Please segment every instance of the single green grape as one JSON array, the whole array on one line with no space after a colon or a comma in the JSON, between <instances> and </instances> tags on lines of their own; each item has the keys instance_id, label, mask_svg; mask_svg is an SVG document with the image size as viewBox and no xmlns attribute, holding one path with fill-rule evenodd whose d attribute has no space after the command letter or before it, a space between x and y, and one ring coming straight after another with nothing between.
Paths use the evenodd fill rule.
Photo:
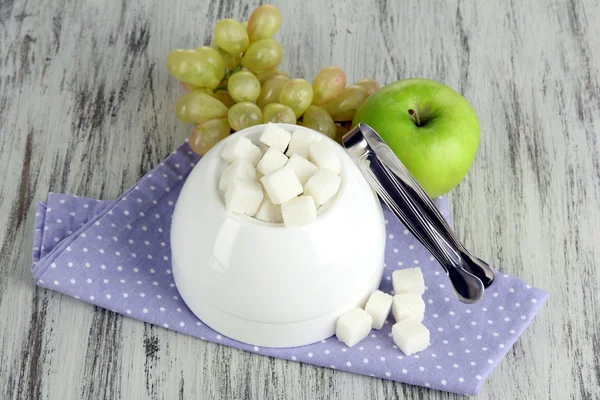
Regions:
<instances>
[{"instance_id":1,"label":"single green grape","mask_svg":"<svg viewBox=\"0 0 600 400\"><path fill-rule=\"evenodd\" d=\"M250 71L239 71L229 77L227 85L228 91L235 102L255 102L259 95L261 90L262 89L258 80Z\"/></svg>"},{"instance_id":2,"label":"single green grape","mask_svg":"<svg viewBox=\"0 0 600 400\"><path fill-rule=\"evenodd\" d=\"M181 97L176 106L177 116L185 123L189 123L200 124L208 120L218 118L225 118L227 115L227 108L224 104L201 89L192 91Z\"/></svg>"},{"instance_id":3,"label":"single green grape","mask_svg":"<svg viewBox=\"0 0 600 400\"><path fill-rule=\"evenodd\" d=\"M294 112L297 119L301 116L311 104L313 96L313 89L309 82L303 79L294 79L285 83L285 84L281 90L279 98L279 103L289 106Z\"/></svg>"},{"instance_id":4,"label":"single green grape","mask_svg":"<svg viewBox=\"0 0 600 400\"><path fill-rule=\"evenodd\" d=\"M341 68L333 66L329 66L322 69L315 78L312 85L314 94L313 99L313 104L322 105L329 102L341 94L346 85L346 77L344 72Z\"/></svg>"},{"instance_id":5,"label":"single green grape","mask_svg":"<svg viewBox=\"0 0 600 400\"><path fill-rule=\"evenodd\" d=\"M270 103L262 110L263 114L263 123L269 123L267 122L277 123L281 123L296 124L296 118L293 110L289 107L285 105L278 103Z\"/></svg>"},{"instance_id":6,"label":"single green grape","mask_svg":"<svg viewBox=\"0 0 600 400\"><path fill-rule=\"evenodd\" d=\"M272 103L279 102L279 97L282 89L285 84L289 81L289 77L285 75L273 75L265 81L262 85L261 91L259 96L257 100L257 104L259 108L263 108L267 105Z\"/></svg>"},{"instance_id":7,"label":"single green grape","mask_svg":"<svg viewBox=\"0 0 600 400\"><path fill-rule=\"evenodd\" d=\"M244 21L243 20L242 25L247 32L248 22L248 21Z\"/></svg>"},{"instance_id":8,"label":"single green grape","mask_svg":"<svg viewBox=\"0 0 600 400\"><path fill-rule=\"evenodd\" d=\"M224 65L223 60L220 54L216 49L206 46L196 48L196 50L204 59L208 61L213 68L216 75L219 80L223 79L225 75L225 69Z\"/></svg>"},{"instance_id":9,"label":"single green grape","mask_svg":"<svg viewBox=\"0 0 600 400\"><path fill-rule=\"evenodd\" d=\"M278 66L283 56L283 49L280 43L272 39L262 39L264 40L259 40L250 45L242 58L242 65L250 71L262 71L274 69Z\"/></svg>"},{"instance_id":10,"label":"single green grape","mask_svg":"<svg viewBox=\"0 0 600 400\"><path fill-rule=\"evenodd\" d=\"M220 101L228 108L229 108L235 104L230 94L225 90L218 90L213 94L213 98L214 97Z\"/></svg>"},{"instance_id":11,"label":"single green grape","mask_svg":"<svg viewBox=\"0 0 600 400\"><path fill-rule=\"evenodd\" d=\"M380 86L377 81L370 79L362 79L355 83L355 85L361 86L367 90L369 96L373 94L375 92L380 89Z\"/></svg>"},{"instance_id":12,"label":"single green grape","mask_svg":"<svg viewBox=\"0 0 600 400\"><path fill-rule=\"evenodd\" d=\"M353 85L352 86L346 87L341 94L331 101L322 106L330 114L334 121L351 121L356 113L357 110L360 106L367 98L369 96L367 91L363 86Z\"/></svg>"},{"instance_id":13,"label":"single green grape","mask_svg":"<svg viewBox=\"0 0 600 400\"><path fill-rule=\"evenodd\" d=\"M195 126L188 138L188 143L193 152L199 155L204 155L215 145L229 135L231 129L226 118L218 118L209 120Z\"/></svg>"},{"instance_id":14,"label":"single green grape","mask_svg":"<svg viewBox=\"0 0 600 400\"><path fill-rule=\"evenodd\" d=\"M303 126L313 129L320 132L333 139L335 139L337 130L335 123L328 113L324 109L320 107L315 105L311 105L306 110L303 115Z\"/></svg>"},{"instance_id":15,"label":"single green grape","mask_svg":"<svg viewBox=\"0 0 600 400\"><path fill-rule=\"evenodd\" d=\"M205 52L201 53L196 50L177 49L168 54L167 61L167 68L173 77L185 83L198 87L206 87L213 89L217 86L222 77L219 70L214 65L215 60Z\"/></svg>"},{"instance_id":16,"label":"single green grape","mask_svg":"<svg viewBox=\"0 0 600 400\"><path fill-rule=\"evenodd\" d=\"M274 69L272 70L268 70L256 72L257 71L253 71L253 73L257 78L259 81L262 86L266 80L276 75L281 75L285 76L289 79L290 77L288 73L284 71L278 69Z\"/></svg>"},{"instance_id":17,"label":"single green grape","mask_svg":"<svg viewBox=\"0 0 600 400\"><path fill-rule=\"evenodd\" d=\"M269 39L277 32L281 25L282 17L278 8L270 4L266 4L255 9L251 15L248 22L247 29L250 40L251 43L263 39Z\"/></svg>"},{"instance_id":18,"label":"single green grape","mask_svg":"<svg viewBox=\"0 0 600 400\"><path fill-rule=\"evenodd\" d=\"M249 39L247 31L241 23L232 19L223 19L216 23L213 32L213 36L215 41L218 46L227 52L235 54L245 52L249 45Z\"/></svg>"},{"instance_id":19,"label":"single green grape","mask_svg":"<svg viewBox=\"0 0 600 400\"><path fill-rule=\"evenodd\" d=\"M238 131L256 125L261 124L263 119L262 111L260 109L256 104L248 102L240 102L242 103L237 103L230 108L227 116L229 124L233 130Z\"/></svg>"},{"instance_id":20,"label":"single green grape","mask_svg":"<svg viewBox=\"0 0 600 400\"><path fill-rule=\"evenodd\" d=\"M220 55L222 59L224 68L227 70L232 70L236 68L240 64L241 60L241 53L230 53L224 50L217 45L214 40L210 42L210 47L216 50Z\"/></svg>"}]
</instances>

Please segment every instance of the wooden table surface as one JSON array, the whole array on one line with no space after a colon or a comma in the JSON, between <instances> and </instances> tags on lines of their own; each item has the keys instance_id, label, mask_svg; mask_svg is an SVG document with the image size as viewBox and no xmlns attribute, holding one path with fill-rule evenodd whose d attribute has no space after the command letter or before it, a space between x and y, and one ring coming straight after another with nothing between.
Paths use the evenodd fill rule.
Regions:
<instances>
[{"instance_id":1,"label":"wooden table surface","mask_svg":"<svg viewBox=\"0 0 600 400\"><path fill-rule=\"evenodd\" d=\"M209 43L213 25L220 18L246 19L259 2L188 0L184 1L0 0L0 398L5 399L238 399L363 399L455 399L461 396L251 354L202 341L127 318L35 286L30 270L33 229L33 205L52 191L113 200L186 138L189 128L175 118L174 105L183 90L166 72L165 59L171 49ZM312 79L320 68L332 64L344 67L350 83L367 76L385 84L404 77L422 76L440 80L464 94L478 112L482 129L481 149L469 175L450 195L457 233L474 252L498 268L551 292L550 300L482 388L480 399L600 399L600 48L600 7L598 1L422 1L403 4L392 1L282 1L277 1L285 20L277 37L286 49L282 66L294 76Z\"/></svg>"}]
</instances>

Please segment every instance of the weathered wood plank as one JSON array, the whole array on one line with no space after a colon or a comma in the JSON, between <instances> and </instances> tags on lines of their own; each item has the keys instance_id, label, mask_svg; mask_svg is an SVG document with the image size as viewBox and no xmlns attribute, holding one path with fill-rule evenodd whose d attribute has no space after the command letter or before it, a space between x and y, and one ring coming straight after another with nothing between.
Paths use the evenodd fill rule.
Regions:
<instances>
[{"instance_id":1,"label":"weathered wood plank","mask_svg":"<svg viewBox=\"0 0 600 400\"><path fill-rule=\"evenodd\" d=\"M60 0L41 4L24 0L0 1L0 172L0 338L0 398L100 399L245 398L359 399L364 398L416 399L435 394L425 389L262 357L196 340L161 328L149 326L35 287L29 271L33 221L32 205L51 190L107 199L115 198L187 136L188 128L176 120L172 109L182 90L167 74L163 63L170 49L208 43L214 21L226 17L245 19L258 2L212 1L148 2ZM349 83L368 76L385 83L404 77L424 76L440 80L462 92L477 109L482 128L481 148L473 170L451 196L457 232L473 250L498 267L550 291L553 295L538 317L486 383L480 397L492 399L521 398L600 399L600 305L597 293L600 287L600 156L600 5L595 1L466 2L429 0L407 4L382 0L370 4L358 0L347 2L313 1L309 2L277 1L285 20L277 36L285 48L283 67L294 75L311 79L322 66L336 64L346 69ZM435 392L436 398L452 399L461 397Z\"/></svg>"}]
</instances>

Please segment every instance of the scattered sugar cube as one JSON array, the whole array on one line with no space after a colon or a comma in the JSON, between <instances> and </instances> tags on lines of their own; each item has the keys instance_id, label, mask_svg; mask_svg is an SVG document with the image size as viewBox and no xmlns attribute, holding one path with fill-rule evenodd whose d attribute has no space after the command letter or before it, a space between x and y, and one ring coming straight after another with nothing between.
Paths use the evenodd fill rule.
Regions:
<instances>
[{"instance_id":1,"label":"scattered sugar cube","mask_svg":"<svg viewBox=\"0 0 600 400\"><path fill-rule=\"evenodd\" d=\"M393 296L390 295L378 290L373 292L366 303L365 310L367 312L371 315L372 319L372 328L377 329L381 329L390 312L392 305L393 300Z\"/></svg>"},{"instance_id":2,"label":"scattered sugar cube","mask_svg":"<svg viewBox=\"0 0 600 400\"><path fill-rule=\"evenodd\" d=\"M256 213L255 218L266 222L279 223L283 222L281 206L273 204L267 197L264 197Z\"/></svg>"},{"instance_id":3,"label":"scattered sugar cube","mask_svg":"<svg viewBox=\"0 0 600 400\"><path fill-rule=\"evenodd\" d=\"M222 173L220 178L219 187L220 191L226 191L229 185L233 180L238 179L254 181L256 175L256 171L252 164L246 160L238 159L240 160L236 160L225 168Z\"/></svg>"},{"instance_id":4,"label":"scattered sugar cube","mask_svg":"<svg viewBox=\"0 0 600 400\"><path fill-rule=\"evenodd\" d=\"M372 320L371 316L365 311L359 308L355 308L347 312L341 316L339 318L336 325L336 334L337 338L348 346L351 347L355 345L367 336L371 330Z\"/></svg>"},{"instance_id":5,"label":"scattered sugar cube","mask_svg":"<svg viewBox=\"0 0 600 400\"><path fill-rule=\"evenodd\" d=\"M338 155L332 145L332 144L327 141L324 140L311 144L309 148L309 160L312 162L320 169L326 168L331 170L337 174L339 174L341 170L341 164L340 159Z\"/></svg>"},{"instance_id":6,"label":"scattered sugar cube","mask_svg":"<svg viewBox=\"0 0 600 400\"><path fill-rule=\"evenodd\" d=\"M316 220L316 206L312 197L303 195L303 196L296 197L286 202L281 205L281 211L285 227L308 225Z\"/></svg>"},{"instance_id":7,"label":"scattered sugar cube","mask_svg":"<svg viewBox=\"0 0 600 400\"><path fill-rule=\"evenodd\" d=\"M260 181L264 175L261 173L257 171L255 177L255 182L256 182L260 183Z\"/></svg>"},{"instance_id":8,"label":"scattered sugar cube","mask_svg":"<svg viewBox=\"0 0 600 400\"><path fill-rule=\"evenodd\" d=\"M309 179L318 171L318 167L309 161L305 158L297 154L293 154L289 159L286 165L291 167L294 171L300 182L304 186Z\"/></svg>"},{"instance_id":9,"label":"scattered sugar cube","mask_svg":"<svg viewBox=\"0 0 600 400\"><path fill-rule=\"evenodd\" d=\"M430 344L430 332L423 324L418 321L410 319L405 319L393 325L392 332L393 341L405 355L409 356L417 352L425 350Z\"/></svg>"},{"instance_id":10,"label":"scattered sugar cube","mask_svg":"<svg viewBox=\"0 0 600 400\"><path fill-rule=\"evenodd\" d=\"M317 205L321 205L325 203L330 199L338 192L341 182L341 177L339 176L333 171L326 168L320 170L308 180L304 187L304 193L313 197Z\"/></svg>"},{"instance_id":11,"label":"scattered sugar cube","mask_svg":"<svg viewBox=\"0 0 600 400\"><path fill-rule=\"evenodd\" d=\"M253 216L255 215L259 207L264 196L262 188L259 183L251 181L239 179L236 179L229 183L225 196L226 209L231 212Z\"/></svg>"},{"instance_id":12,"label":"scattered sugar cube","mask_svg":"<svg viewBox=\"0 0 600 400\"><path fill-rule=\"evenodd\" d=\"M423 275L419 266L414 268L408 268L394 271L392 274L392 282L395 295L396 294L411 292L417 293L421 296L425 290L425 285Z\"/></svg>"},{"instance_id":13,"label":"scattered sugar cube","mask_svg":"<svg viewBox=\"0 0 600 400\"><path fill-rule=\"evenodd\" d=\"M288 131L272 123L268 123L267 126L261 135L259 141L270 147L278 150L283 153L285 152L288 145L290 143L291 135Z\"/></svg>"},{"instance_id":14,"label":"scattered sugar cube","mask_svg":"<svg viewBox=\"0 0 600 400\"><path fill-rule=\"evenodd\" d=\"M261 181L271 201L275 204L281 204L297 196L302 193L303 189L293 170L289 166L285 166L261 178Z\"/></svg>"},{"instance_id":15,"label":"scattered sugar cube","mask_svg":"<svg viewBox=\"0 0 600 400\"><path fill-rule=\"evenodd\" d=\"M262 156L261 150L247 138L243 136L238 136L229 140L222 153L222 158L231 163L239 159L243 159L248 161L254 166L256 166L260 160Z\"/></svg>"},{"instance_id":16,"label":"scattered sugar cube","mask_svg":"<svg viewBox=\"0 0 600 400\"><path fill-rule=\"evenodd\" d=\"M319 135L305 129L299 129L295 130L291 137L291 139L286 155L290 158L293 154L297 154L305 158L308 158L308 153L310 145L321 140Z\"/></svg>"},{"instance_id":17,"label":"scattered sugar cube","mask_svg":"<svg viewBox=\"0 0 600 400\"><path fill-rule=\"evenodd\" d=\"M267 175L272 172L283 167L288 161L288 157L278 150L274 148L269 148L263 156L257 166L257 170L264 175Z\"/></svg>"},{"instance_id":18,"label":"scattered sugar cube","mask_svg":"<svg viewBox=\"0 0 600 400\"><path fill-rule=\"evenodd\" d=\"M424 301L418 293L411 292L394 295L393 302L392 312L396 321L399 322L405 319L413 319L418 321L422 321L424 317L425 307Z\"/></svg>"}]
</instances>

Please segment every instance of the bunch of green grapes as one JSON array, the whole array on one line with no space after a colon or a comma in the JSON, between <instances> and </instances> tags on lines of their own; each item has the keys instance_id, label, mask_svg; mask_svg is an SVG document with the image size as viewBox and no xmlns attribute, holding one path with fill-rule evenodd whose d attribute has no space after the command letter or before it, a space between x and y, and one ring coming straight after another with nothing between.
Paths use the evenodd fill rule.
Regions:
<instances>
[{"instance_id":1,"label":"bunch of green grapes","mask_svg":"<svg viewBox=\"0 0 600 400\"><path fill-rule=\"evenodd\" d=\"M312 84L303 79L291 79L288 73L278 69L283 56L282 45L272 38L281 25L281 14L277 7L267 4L259 7L253 11L248 21L241 23L232 19L223 19L216 24L213 31L213 40L210 45L192 49L176 49L167 56L167 67L172 76L179 80L188 93L180 98L176 106L177 117L185 123L194 125L189 137L190 148L201 156L232 132L267 122L297 124L319 131L328 136L339 141L348 128L358 108L379 86L375 80L364 79L351 86L346 87L346 75L340 68L331 66L322 69L315 78Z\"/></svg>"}]
</instances>

